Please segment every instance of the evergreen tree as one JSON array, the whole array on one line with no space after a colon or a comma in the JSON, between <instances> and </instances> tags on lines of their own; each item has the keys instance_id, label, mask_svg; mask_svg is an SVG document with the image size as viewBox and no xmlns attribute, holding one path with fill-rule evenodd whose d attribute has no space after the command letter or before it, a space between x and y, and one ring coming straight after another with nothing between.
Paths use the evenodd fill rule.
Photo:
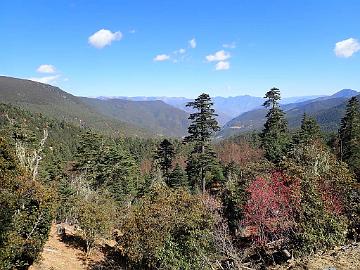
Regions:
<instances>
[{"instance_id":1,"label":"evergreen tree","mask_svg":"<svg viewBox=\"0 0 360 270\"><path fill-rule=\"evenodd\" d=\"M269 108L269 110L266 116L267 120L264 126L264 129L261 135L262 146L265 151L265 155L267 159L271 161L276 163L280 161L282 157L286 155L286 151L289 143L289 136L288 132L287 123L284 113L280 107L278 102L281 98L279 89L273 88L267 92L265 96L266 100L263 105L264 107Z\"/></svg>"},{"instance_id":2,"label":"evergreen tree","mask_svg":"<svg viewBox=\"0 0 360 270\"><path fill-rule=\"evenodd\" d=\"M190 102L185 106L193 108L195 112L190 114L189 119L191 123L188 129L189 135L185 138L185 142L192 142L194 146L188 161L186 170L191 183L195 188L199 178L200 180L202 192L205 192L206 186L206 174L210 173L213 165L217 163L215 154L210 145L212 135L216 132L220 130L216 118L215 110L212 108L213 104L209 95L204 93L197 98L192 102Z\"/></svg>"},{"instance_id":3,"label":"evergreen tree","mask_svg":"<svg viewBox=\"0 0 360 270\"><path fill-rule=\"evenodd\" d=\"M159 163L160 169L165 179L168 179L170 171L172 167L172 162L175 155L174 148L172 144L169 140L165 139L160 143L155 156L155 160Z\"/></svg>"},{"instance_id":4,"label":"evergreen tree","mask_svg":"<svg viewBox=\"0 0 360 270\"><path fill-rule=\"evenodd\" d=\"M170 173L168 178L167 181L168 186L173 187L171 188L188 187L188 183L187 178L185 172L178 163L176 166L172 172Z\"/></svg>"},{"instance_id":5,"label":"evergreen tree","mask_svg":"<svg viewBox=\"0 0 360 270\"><path fill-rule=\"evenodd\" d=\"M94 184L98 181L99 174L98 173L97 167L99 159L99 154L103 153L104 147L104 138L101 136L91 131L86 131L85 133L81 134L79 144L77 148L77 152L75 156L76 160L76 168L80 171L86 174L88 179Z\"/></svg>"},{"instance_id":6,"label":"evergreen tree","mask_svg":"<svg viewBox=\"0 0 360 270\"><path fill-rule=\"evenodd\" d=\"M101 179L105 181L97 184L99 188L102 185L108 189L111 193L116 201L121 202L127 199L131 199L137 192L141 187L142 183L139 177L139 169L136 165L135 161L132 156L128 152L117 145L112 141L105 149L101 156L100 163L98 164L99 168L99 173L100 171L102 175Z\"/></svg>"},{"instance_id":7,"label":"evergreen tree","mask_svg":"<svg viewBox=\"0 0 360 270\"><path fill-rule=\"evenodd\" d=\"M321 139L321 135L320 128L318 124L314 118L310 117L309 117L304 113L301 125L300 131L295 135L294 139L294 143L296 144L305 143L309 143L316 140Z\"/></svg>"},{"instance_id":8,"label":"evergreen tree","mask_svg":"<svg viewBox=\"0 0 360 270\"><path fill-rule=\"evenodd\" d=\"M356 174L358 179L360 178L360 109L359 102L356 97L352 97L348 102L345 115L341 122L341 126L339 131L340 143L340 154L343 161L347 162L349 166Z\"/></svg>"},{"instance_id":9,"label":"evergreen tree","mask_svg":"<svg viewBox=\"0 0 360 270\"><path fill-rule=\"evenodd\" d=\"M134 196L140 187L139 170L131 154L129 153L119 145L116 144L113 140L107 139L97 134L90 132L86 132L81 138L76 156L76 166L77 170L83 173L90 187L95 190L105 187L110 191L116 201L121 202L129 197Z\"/></svg>"}]
</instances>

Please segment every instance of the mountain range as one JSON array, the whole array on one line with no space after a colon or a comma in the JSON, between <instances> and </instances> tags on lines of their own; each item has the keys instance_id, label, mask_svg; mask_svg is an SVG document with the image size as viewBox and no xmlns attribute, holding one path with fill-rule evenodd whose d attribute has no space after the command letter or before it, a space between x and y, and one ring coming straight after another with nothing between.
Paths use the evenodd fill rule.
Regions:
<instances>
[{"instance_id":1,"label":"mountain range","mask_svg":"<svg viewBox=\"0 0 360 270\"><path fill-rule=\"evenodd\" d=\"M42 114L48 117L68 122L83 127L89 127L103 133L115 135L144 137L155 136L164 136L181 137L187 134L188 118L191 109L186 107L186 103L193 100L185 97L126 97L122 96L112 97L99 97L95 98L74 96L57 87L28 80L0 76L0 102L17 106L29 111ZM345 110L347 100L351 97L359 95L357 91L349 89L344 89L330 96L314 96L292 97L281 100L281 107L286 113L290 129L299 127L303 114L306 113L316 118L323 130L328 131L335 131L338 127ZM261 130L265 120L266 111L262 106L265 98L244 95L233 97L214 97L213 100L215 109L219 116L218 120L223 126L217 137L222 138L241 133L257 130Z\"/></svg>"},{"instance_id":2,"label":"mountain range","mask_svg":"<svg viewBox=\"0 0 360 270\"><path fill-rule=\"evenodd\" d=\"M330 96L324 96L313 99L300 102L281 105L281 108L285 111L289 126L290 129L294 129L299 127L304 113L315 118L323 130L329 132L337 130L339 126L341 118L344 116L347 102L349 98L360 95L360 92L349 89L344 89ZM242 114L228 122L218 134L218 137L227 137L229 136L256 130L258 131L262 129L265 122L267 110L263 108L259 108Z\"/></svg>"},{"instance_id":3,"label":"mountain range","mask_svg":"<svg viewBox=\"0 0 360 270\"><path fill-rule=\"evenodd\" d=\"M221 126L227 123L227 122L245 112L260 108L264 102L264 98L247 95L240 95L242 96L229 97L225 97L217 96L212 98L216 112L218 115L217 119ZM111 97L101 96L97 98L103 100L115 99L119 99L135 101L152 101L159 100L172 106L180 109L190 113L191 109L185 106L187 103L193 100L188 98L182 97L166 97L162 96L158 97L149 97L141 96L131 97L119 96ZM310 100L321 97L323 96L302 96L300 97L296 97L284 98L281 102L282 104L286 104Z\"/></svg>"},{"instance_id":4,"label":"mountain range","mask_svg":"<svg viewBox=\"0 0 360 270\"><path fill-rule=\"evenodd\" d=\"M56 87L49 85L28 80L0 76L0 102L17 106L35 113L40 113L52 118L72 123L76 125L86 126L107 134L117 134L127 136L138 136L143 137L164 135L165 136L182 136L186 134L188 113L173 107L161 101L136 102L120 100L111 100L105 101L74 96Z\"/></svg>"}]
</instances>

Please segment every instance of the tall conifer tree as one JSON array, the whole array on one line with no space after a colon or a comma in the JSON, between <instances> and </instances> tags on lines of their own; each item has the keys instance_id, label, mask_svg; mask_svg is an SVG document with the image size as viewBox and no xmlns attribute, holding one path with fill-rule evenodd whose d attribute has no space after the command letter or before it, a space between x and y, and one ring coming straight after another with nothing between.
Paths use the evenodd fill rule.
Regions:
<instances>
[{"instance_id":1,"label":"tall conifer tree","mask_svg":"<svg viewBox=\"0 0 360 270\"><path fill-rule=\"evenodd\" d=\"M278 102L281 98L279 89L273 88L266 93L265 98L268 99L264 102L263 106L269 109L269 110L266 116L267 120L264 126L264 129L261 135L262 142L262 146L265 151L266 158L275 163L280 161L282 157L286 155L286 151L289 143L289 135L287 126L287 122L285 118L285 114L280 107Z\"/></svg>"},{"instance_id":2,"label":"tall conifer tree","mask_svg":"<svg viewBox=\"0 0 360 270\"><path fill-rule=\"evenodd\" d=\"M356 97L352 97L348 102L345 115L341 122L341 126L339 131L340 141L340 154L343 161L347 162L349 166L356 174L358 179L360 178L360 108L358 99Z\"/></svg>"},{"instance_id":3,"label":"tall conifer tree","mask_svg":"<svg viewBox=\"0 0 360 270\"><path fill-rule=\"evenodd\" d=\"M155 160L157 160L160 167L160 169L163 175L166 179L167 180L169 176L172 166L172 162L175 155L173 144L168 140L164 139L160 144L158 148L155 156Z\"/></svg>"},{"instance_id":4,"label":"tall conifer tree","mask_svg":"<svg viewBox=\"0 0 360 270\"><path fill-rule=\"evenodd\" d=\"M307 144L313 141L321 139L321 134L320 127L314 118L307 116L305 112L302 119L300 131L296 134L294 138L294 144L305 143Z\"/></svg>"},{"instance_id":5,"label":"tall conifer tree","mask_svg":"<svg viewBox=\"0 0 360 270\"><path fill-rule=\"evenodd\" d=\"M214 151L212 149L210 144L212 136L214 133L220 130L216 117L215 111L213 108L213 102L208 94L203 93L192 102L190 102L185 106L193 108L195 112L190 114L189 118L191 121L188 131L189 135L185 138L185 142L192 142L194 146L188 161L186 170L191 184L196 187L196 182L200 179L202 193L206 191L206 173L211 171L214 166L217 163Z\"/></svg>"},{"instance_id":6,"label":"tall conifer tree","mask_svg":"<svg viewBox=\"0 0 360 270\"><path fill-rule=\"evenodd\" d=\"M180 166L179 164L176 164L176 166L172 172L169 175L167 183L170 187L176 188L183 187L188 187L188 183L186 175L184 171Z\"/></svg>"}]
</instances>

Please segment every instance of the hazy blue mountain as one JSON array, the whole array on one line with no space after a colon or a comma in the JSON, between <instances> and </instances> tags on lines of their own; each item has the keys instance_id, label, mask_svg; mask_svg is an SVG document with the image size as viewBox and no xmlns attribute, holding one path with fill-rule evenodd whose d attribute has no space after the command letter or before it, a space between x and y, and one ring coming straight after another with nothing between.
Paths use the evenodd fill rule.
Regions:
<instances>
[{"instance_id":1,"label":"hazy blue mountain","mask_svg":"<svg viewBox=\"0 0 360 270\"><path fill-rule=\"evenodd\" d=\"M360 94L360 92L350 89L344 89L332 95L331 97L338 98L336 97L350 98L354 96L356 96Z\"/></svg>"}]
</instances>

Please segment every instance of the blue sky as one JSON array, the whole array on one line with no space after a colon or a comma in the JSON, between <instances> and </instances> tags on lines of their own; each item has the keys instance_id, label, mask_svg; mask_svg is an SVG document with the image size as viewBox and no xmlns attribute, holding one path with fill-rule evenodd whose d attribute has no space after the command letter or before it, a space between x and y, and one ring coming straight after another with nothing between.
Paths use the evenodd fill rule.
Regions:
<instances>
[{"instance_id":1,"label":"blue sky","mask_svg":"<svg viewBox=\"0 0 360 270\"><path fill-rule=\"evenodd\" d=\"M247 94L261 96L271 87L277 86L285 97L318 94L329 94L344 88L360 89L360 0L246 0L176 0L143 0L93 1L1 0L0 5L0 74L43 81L59 86L72 94L86 96L177 96L194 97L204 91L212 95L231 96Z\"/></svg>"}]
</instances>

